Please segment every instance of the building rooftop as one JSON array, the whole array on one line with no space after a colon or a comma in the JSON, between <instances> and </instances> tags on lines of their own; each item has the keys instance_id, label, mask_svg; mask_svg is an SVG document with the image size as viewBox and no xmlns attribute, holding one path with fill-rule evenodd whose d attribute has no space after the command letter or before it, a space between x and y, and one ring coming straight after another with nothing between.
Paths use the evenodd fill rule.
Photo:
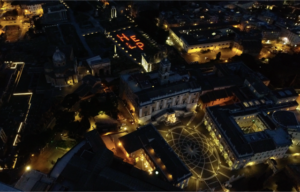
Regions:
<instances>
[{"instance_id":1,"label":"building rooftop","mask_svg":"<svg viewBox=\"0 0 300 192\"><path fill-rule=\"evenodd\" d=\"M54 182L49 191L72 191L76 190L85 191L103 191L107 190L112 191L175 191L178 189L152 175L152 176L143 171L138 170L133 165L126 163L121 159L115 157L112 151L108 150L96 130L86 133L86 139L80 143L71 150L56 163L50 175L58 179Z\"/></svg>"},{"instance_id":2,"label":"building rooftop","mask_svg":"<svg viewBox=\"0 0 300 192\"><path fill-rule=\"evenodd\" d=\"M17 192L21 192L21 190L20 190L8 185L1 182L0 183L0 191L4 191L11 192L16 191Z\"/></svg>"},{"instance_id":3,"label":"building rooftop","mask_svg":"<svg viewBox=\"0 0 300 192\"><path fill-rule=\"evenodd\" d=\"M140 73L127 74L121 75L121 79L128 84L130 88L138 97L140 102L146 102L156 98L157 97L168 97L172 94L183 92L195 92L201 90L201 85L197 81L193 80L189 80L187 73L180 74L177 72L170 71L168 82L167 84L160 84L158 77L158 72Z\"/></svg>"},{"instance_id":4,"label":"building rooftop","mask_svg":"<svg viewBox=\"0 0 300 192\"><path fill-rule=\"evenodd\" d=\"M277 90L273 91L273 93L276 97L280 99L283 98L298 96L297 92L292 88L283 88L285 89Z\"/></svg>"},{"instance_id":5,"label":"building rooftop","mask_svg":"<svg viewBox=\"0 0 300 192\"><path fill-rule=\"evenodd\" d=\"M32 171L27 172L21 176L21 177L15 185L15 187L23 191L45 191L48 186L49 188L53 181L54 180L50 178L45 174L41 172L34 170L30 170Z\"/></svg>"},{"instance_id":6,"label":"building rooftop","mask_svg":"<svg viewBox=\"0 0 300 192\"><path fill-rule=\"evenodd\" d=\"M233 40L234 40L235 36L233 35L221 34L223 33L218 30L208 30L204 31L200 31L192 33L186 34L182 34L181 37L188 45L192 45L209 43L226 41Z\"/></svg>"},{"instance_id":7,"label":"building rooftop","mask_svg":"<svg viewBox=\"0 0 300 192\"><path fill-rule=\"evenodd\" d=\"M156 158L160 158L162 163L164 164L166 168L161 167L156 163L156 167L162 172L168 173L172 175L171 183L178 183L188 178L192 175L187 167L181 160L173 150L167 143L161 135L152 124L149 124L138 128L138 130L128 134L118 139L122 142L123 146L128 153L131 153L140 149L144 149L148 156ZM170 180L167 177L166 180Z\"/></svg>"},{"instance_id":8,"label":"building rooftop","mask_svg":"<svg viewBox=\"0 0 300 192\"><path fill-rule=\"evenodd\" d=\"M176 27L172 27L170 28L178 37L182 36L180 35L183 31L198 30L203 30L216 29L228 27L233 25L237 25L241 23L239 22L235 22L236 21L232 22L220 23L206 24L202 24L195 26L190 26Z\"/></svg>"},{"instance_id":9,"label":"building rooftop","mask_svg":"<svg viewBox=\"0 0 300 192\"><path fill-rule=\"evenodd\" d=\"M221 107L222 106L216 106L208 107L207 110L208 113L212 118L220 131L224 135L222 135L227 141L230 145L237 157L245 156L257 153L274 149L277 147L286 146L291 144L290 138L287 132L271 122L270 123L271 119L262 114L264 110L269 110L264 104L262 107L258 106L254 107L245 107L240 104L234 104ZM254 115L261 119L268 129L260 132L256 132L248 134L245 134L233 118L237 116L245 116L248 115Z\"/></svg>"},{"instance_id":10,"label":"building rooftop","mask_svg":"<svg viewBox=\"0 0 300 192\"><path fill-rule=\"evenodd\" d=\"M272 114L273 120L277 123L281 125L286 127L291 126L298 126L299 124L295 115L294 112L288 111L276 111L276 112Z\"/></svg>"}]
</instances>

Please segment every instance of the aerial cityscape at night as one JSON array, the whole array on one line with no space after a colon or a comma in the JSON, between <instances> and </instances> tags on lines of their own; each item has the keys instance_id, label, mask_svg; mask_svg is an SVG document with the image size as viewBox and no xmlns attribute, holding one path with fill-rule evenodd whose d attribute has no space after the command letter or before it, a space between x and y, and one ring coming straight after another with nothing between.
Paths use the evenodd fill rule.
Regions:
<instances>
[{"instance_id":1,"label":"aerial cityscape at night","mask_svg":"<svg viewBox=\"0 0 300 192\"><path fill-rule=\"evenodd\" d=\"M134 0L130 1L108 0L0 0L0 191L225 191L300 191L300 1L292 0L227 1L152 1Z\"/></svg>"}]
</instances>

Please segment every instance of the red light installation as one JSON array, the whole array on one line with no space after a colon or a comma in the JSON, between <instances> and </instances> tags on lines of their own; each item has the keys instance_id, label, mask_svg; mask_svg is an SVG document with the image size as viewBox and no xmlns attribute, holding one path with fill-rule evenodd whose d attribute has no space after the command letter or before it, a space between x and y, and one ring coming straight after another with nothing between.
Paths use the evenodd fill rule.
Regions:
<instances>
[{"instance_id":1,"label":"red light installation","mask_svg":"<svg viewBox=\"0 0 300 192\"><path fill-rule=\"evenodd\" d=\"M130 36L130 39L123 33L121 35L117 34L117 36L122 42L127 41L126 44L129 49L134 49L138 47L139 49L143 50L144 45L141 41L140 43L140 40L136 38L136 35L134 35ZM132 40L134 44L132 46L132 41L131 43L130 40L131 38L131 42Z\"/></svg>"}]
</instances>

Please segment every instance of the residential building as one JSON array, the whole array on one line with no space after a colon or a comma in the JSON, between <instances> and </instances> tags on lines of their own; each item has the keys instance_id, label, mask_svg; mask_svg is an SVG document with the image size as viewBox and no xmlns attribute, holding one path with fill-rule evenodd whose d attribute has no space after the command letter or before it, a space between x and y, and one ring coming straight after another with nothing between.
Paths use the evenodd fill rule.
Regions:
<instances>
[{"instance_id":1,"label":"residential building","mask_svg":"<svg viewBox=\"0 0 300 192\"><path fill-rule=\"evenodd\" d=\"M146 125L138 128L137 130L119 138L120 144L124 150L128 153L130 158L137 164L139 161L147 167L145 169L151 173L159 175L167 182L182 189L186 188L188 185L189 179L192 175L188 168L181 160L173 150L168 144L157 130L151 123Z\"/></svg>"}]
</instances>

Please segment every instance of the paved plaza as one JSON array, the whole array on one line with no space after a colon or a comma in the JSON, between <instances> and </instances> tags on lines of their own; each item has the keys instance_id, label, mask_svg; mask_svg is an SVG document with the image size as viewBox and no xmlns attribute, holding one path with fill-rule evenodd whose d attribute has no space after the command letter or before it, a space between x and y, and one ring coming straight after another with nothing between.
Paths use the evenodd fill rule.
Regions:
<instances>
[{"instance_id":1,"label":"paved plaza","mask_svg":"<svg viewBox=\"0 0 300 192\"><path fill-rule=\"evenodd\" d=\"M194 115L191 117L180 119L182 123L174 127L167 127L163 125L158 125L157 127L159 131L168 143L185 164L188 166L193 175L189 183L188 190L213 189L217 190L221 189L221 184L225 182L230 178L229 174L229 169L223 159L219 154L216 148L210 140L210 137L202 124L203 114L199 115Z\"/></svg>"}]
</instances>

